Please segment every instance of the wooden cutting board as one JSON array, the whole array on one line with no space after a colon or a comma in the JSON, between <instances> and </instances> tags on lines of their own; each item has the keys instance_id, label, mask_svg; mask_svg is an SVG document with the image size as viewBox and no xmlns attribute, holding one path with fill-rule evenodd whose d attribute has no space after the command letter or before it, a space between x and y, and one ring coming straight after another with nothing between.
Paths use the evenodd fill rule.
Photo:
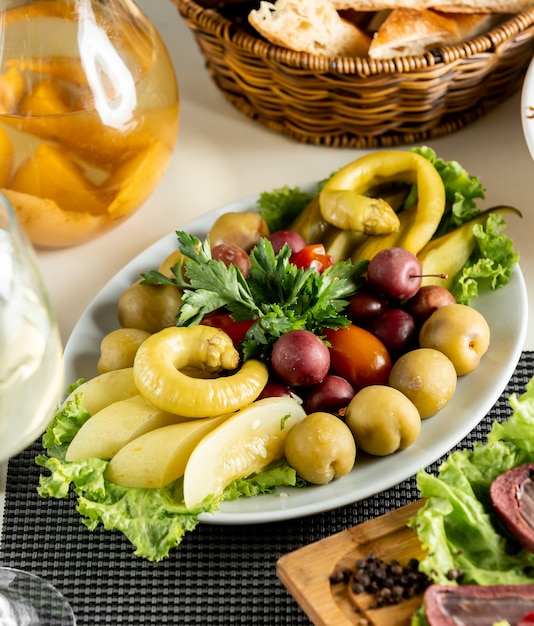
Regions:
<instances>
[{"instance_id":1,"label":"wooden cutting board","mask_svg":"<svg viewBox=\"0 0 534 626\"><path fill-rule=\"evenodd\" d=\"M356 559L364 558L372 552L385 561L396 559L403 565L413 558L423 559L424 552L415 532L407 527L408 522L424 503L422 499L394 511L341 532L282 556L277 563L277 575L281 581L315 626L408 626L414 611L421 605L422 595L393 606L381 608L372 608L376 598L368 594L353 594L346 583L331 584L329 578L332 572L343 566L352 568Z\"/></svg>"}]
</instances>

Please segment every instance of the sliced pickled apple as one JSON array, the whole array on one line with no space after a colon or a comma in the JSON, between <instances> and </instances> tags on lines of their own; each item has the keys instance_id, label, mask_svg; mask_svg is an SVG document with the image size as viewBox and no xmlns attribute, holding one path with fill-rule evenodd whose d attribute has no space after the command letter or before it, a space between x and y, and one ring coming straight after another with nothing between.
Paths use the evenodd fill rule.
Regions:
<instances>
[{"instance_id":1,"label":"sliced pickled apple","mask_svg":"<svg viewBox=\"0 0 534 626\"><path fill-rule=\"evenodd\" d=\"M143 204L161 178L171 157L171 152L168 147L161 142L155 141L146 152L137 155L121 166L102 184L105 189L118 187L118 191L108 210L110 216L114 219L128 215Z\"/></svg>"},{"instance_id":2,"label":"sliced pickled apple","mask_svg":"<svg viewBox=\"0 0 534 626\"><path fill-rule=\"evenodd\" d=\"M1 125L0 127L0 187L6 186L9 180L13 163L13 146L9 137Z\"/></svg>"},{"instance_id":3,"label":"sliced pickled apple","mask_svg":"<svg viewBox=\"0 0 534 626\"><path fill-rule=\"evenodd\" d=\"M16 68L12 68L0 75L0 114L15 112L22 97L25 91L26 87L25 81L23 76Z\"/></svg>"},{"instance_id":4,"label":"sliced pickled apple","mask_svg":"<svg viewBox=\"0 0 534 626\"><path fill-rule=\"evenodd\" d=\"M18 192L5 188L0 189L12 204L27 235L34 245L42 247L61 247L75 245L90 239L112 227L113 223L108 216L100 216L72 211L64 211L52 200L39 198L33 195Z\"/></svg>"},{"instance_id":5,"label":"sliced pickled apple","mask_svg":"<svg viewBox=\"0 0 534 626\"><path fill-rule=\"evenodd\" d=\"M10 59L5 62L5 66L11 68L15 68L21 71L26 71L37 72L42 75L47 75L53 78L73 83L76 85L87 85L87 81L86 74L82 66L80 59L66 56L51 56L47 57L36 57L18 58Z\"/></svg>"},{"instance_id":6,"label":"sliced pickled apple","mask_svg":"<svg viewBox=\"0 0 534 626\"><path fill-rule=\"evenodd\" d=\"M82 425L67 449L66 460L72 462L88 458L110 459L118 453L120 449L134 439L150 431L168 425L188 421L185 417L162 411L152 405L139 395L135 395L129 398L112 403L100 410Z\"/></svg>"},{"instance_id":7,"label":"sliced pickled apple","mask_svg":"<svg viewBox=\"0 0 534 626\"><path fill-rule=\"evenodd\" d=\"M60 408L64 408L68 402L74 400L77 395L82 394L83 400L83 404L90 415L94 415L106 407L116 402L138 395L138 391L133 379L133 368L127 368L119 370L115 370L95 377L84 382L71 392L63 402Z\"/></svg>"},{"instance_id":8,"label":"sliced pickled apple","mask_svg":"<svg viewBox=\"0 0 534 626\"><path fill-rule=\"evenodd\" d=\"M227 414L210 418L196 419L191 421L161 427L138 437L120 449L110 462L104 476L109 481L124 487L157 488L164 487L183 475L191 453L203 438L230 418Z\"/></svg>"},{"instance_id":9,"label":"sliced pickled apple","mask_svg":"<svg viewBox=\"0 0 534 626\"><path fill-rule=\"evenodd\" d=\"M75 154L84 160L100 168L111 171L119 164L125 163L139 154L152 150L154 142L160 143L168 148L170 154L173 150L178 128L178 108L176 104L168 107L144 111L142 115L134 116L125 131L118 129L104 126L95 111L89 111L62 120L55 130L56 135L62 144Z\"/></svg>"},{"instance_id":10,"label":"sliced pickled apple","mask_svg":"<svg viewBox=\"0 0 534 626\"><path fill-rule=\"evenodd\" d=\"M56 17L64 19L73 19L77 17L76 3L63 0L34 0L21 6L15 7L5 11L2 20L3 27L19 21L30 20L42 17Z\"/></svg>"},{"instance_id":11,"label":"sliced pickled apple","mask_svg":"<svg viewBox=\"0 0 534 626\"><path fill-rule=\"evenodd\" d=\"M217 496L233 481L260 471L283 456L285 438L290 429L306 417L305 411L297 401L288 397L274 397L257 401L239 411L203 439L192 453L184 472L184 495L185 503L188 508L194 508L210 495Z\"/></svg>"},{"instance_id":12,"label":"sliced pickled apple","mask_svg":"<svg viewBox=\"0 0 534 626\"><path fill-rule=\"evenodd\" d=\"M101 215L105 213L107 206L100 197L98 188L85 177L82 168L59 148L42 143L36 150L33 155L21 164L14 174L9 188L15 191L53 200L62 210L67 211L87 213L94 215Z\"/></svg>"},{"instance_id":13,"label":"sliced pickled apple","mask_svg":"<svg viewBox=\"0 0 534 626\"><path fill-rule=\"evenodd\" d=\"M24 95L20 103L19 111L22 116L42 116L65 115L72 113L72 109L67 104L64 96L64 92L59 83L50 77L39 81ZM42 120L40 125L47 126L51 126L51 120ZM34 125L38 120L33 121Z\"/></svg>"}]
</instances>

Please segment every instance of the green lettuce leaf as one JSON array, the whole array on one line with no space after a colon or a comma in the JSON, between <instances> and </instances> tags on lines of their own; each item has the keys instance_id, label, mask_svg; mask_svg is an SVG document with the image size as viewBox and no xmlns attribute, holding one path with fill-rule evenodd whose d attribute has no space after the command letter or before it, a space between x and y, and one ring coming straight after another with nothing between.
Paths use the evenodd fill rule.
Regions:
<instances>
[{"instance_id":1,"label":"green lettuce leaf","mask_svg":"<svg viewBox=\"0 0 534 626\"><path fill-rule=\"evenodd\" d=\"M260 194L257 202L258 210L261 216L266 222L271 233L280 230L288 228L295 219L313 199L314 195L303 191L298 187L291 188L287 186Z\"/></svg>"},{"instance_id":2,"label":"green lettuce leaf","mask_svg":"<svg viewBox=\"0 0 534 626\"><path fill-rule=\"evenodd\" d=\"M436 476L422 469L417 474L417 484L422 497L429 498L410 523L428 553L419 566L435 583L454 584L447 575L451 570L460 569L462 573L461 584L493 585L498 584L534 584L534 554L524 549L504 530L493 511L489 494L491 484L496 477L507 471L532 460L534 449L534 379L531 379L523 396L512 395L508 400L513 411L508 421L494 422L486 443L475 443L472 450L462 450L452 453L440 466ZM412 626L424 626L426 622L423 608L413 619Z\"/></svg>"},{"instance_id":3,"label":"green lettuce leaf","mask_svg":"<svg viewBox=\"0 0 534 626\"><path fill-rule=\"evenodd\" d=\"M222 501L270 493L280 486L304 486L297 478L296 472L283 461L274 464L258 474L235 481L218 498L208 498L200 505L192 510L185 507L183 495L183 478L179 479L162 489L123 488L107 481L103 477L109 461L92 458L74 462L66 462L65 457L68 446L83 423L90 417L83 404L83 394L79 393L59 411L43 437L43 443L46 453L36 456L36 463L47 472L41 475L37 491L41 497L68 498L73 492L77 499L77 510L88 529L93 531L101 524L107 530L119 530L135 548L135 555L153 561L159 561L167 557L171 549L179 545L186 533L194 530L199 523L198 516L202 513L212 513L218 510Z\"/></svg>"},{"instance_id":4,"label":"green lettuce leaf","mask_svg":"<svg viewBox=\"0 0 534 626\"><path fill-rule=\"evenodd\" d=\"M469 304L471 300L478 297L479 289L483 287L493 290L500 288L509 282L513 267L519 262L519 253L515 251L513 241L507 236L501 232L506 226L506 222L502 216L496 213L491 213L488 217L485 225L478 224L474 226L473 231L476 242L476 247L468 261L461 270L454 278L451 290L457 301L464 304Z\"/></svg>"}]
</instances>

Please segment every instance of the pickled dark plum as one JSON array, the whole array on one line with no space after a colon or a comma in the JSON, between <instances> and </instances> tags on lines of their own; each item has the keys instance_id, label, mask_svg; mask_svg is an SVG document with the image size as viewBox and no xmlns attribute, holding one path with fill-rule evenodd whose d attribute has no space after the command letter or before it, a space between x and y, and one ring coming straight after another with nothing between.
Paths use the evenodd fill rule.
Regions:
<instances>
[{"instance_id":1,"label":"pickled dark plum","mask_svg":"<svg viewBox=\"0 0 534 626\"><path fill-rule=\"evenodd\" d=\"M315 412L326 412L337 413L342 409L347 407L350 401L355 396L355 391L351 384L345 379L336 375L328 374L323 381L309 389L305 396L303 406L308 414Z\"/></svg>"},{"instance_id":2,"label":"pickled dark plum","mask_svg":"<svg viewBox=\"0 0 534 626\"><path fill-rule=\"evenodd\" d=\"M367 269L367 279L370 287L377 293L385 297L401 300L405 300L413 296L420 287L422 279L422 270L420 262L414 254L403 248L397 247L392 247L381 250L371 260Z\"/></svg>"},{"instance_id":3,"label":"pickled dark plum","mask_svg":"<svg viewBox=\"0 0 534 626\"><path fill-rule=\"evenodd\" d=\"M366 326L367 330L380 339L385 346L392 357L396 357L414 347L417 331L415 322L413 318L408 312L398 308L392 308L371 320Z\"/></svg>"},{"instance_id":4,"label":"pickled dark plum","mask_svg":"<svg viewBox=\"0 0 534 626\"><path fill-rule=\"evenodd\" d=\"M405 304L405 308L414 318L418 322L423 322L437 309L448 304L454 304L456 300L450 291L444 287L439 285L425 285L420 288L415 295L409 298Z\"/></svg>"},{"instance_id":5,"label":"pickled dark plum","mask_svg":"<svg viewBox=\"0 0 534 626\"><path fill-rule=\"evenodd\" d=\"M269 397L292 397L293 394L289 386L279 382L273 381L269 381L264 388L258 398L258 400Z\"/></svg>"},{"instance_id":6,"label":"pickled dark plum","mask_svg":"<svg viewBox=\"0 0 534 626\"><path fill-rule=\"evenodd\" d=\"M368 289L362 289L348 299L348 304L344 312L352 322L358 325L363 325L371 319L379 315L389 308L389 304L387 299L374 293Z\"/></svg>"},{"instance_id":7,"label":"pickled dark plum","mask_svg":"<svg viewBox=\"0 0 534 626\"><path fill-rule=\"evenodd\" d=\"M330 366L330 353L324 342L315 334L307 330L294 330L283 335L274 343L271 355L272 368L280 380L291 386L306 386L320 383L328 373Z\"/></svg>"}]
</instances>

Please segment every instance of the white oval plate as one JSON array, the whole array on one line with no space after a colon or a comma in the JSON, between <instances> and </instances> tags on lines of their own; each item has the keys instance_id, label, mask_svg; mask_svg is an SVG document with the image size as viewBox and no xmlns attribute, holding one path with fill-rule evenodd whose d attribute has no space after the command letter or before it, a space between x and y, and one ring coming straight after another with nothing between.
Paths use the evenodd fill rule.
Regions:
<instances>
[{"instance_id":1,"label":"white oval plate","mask_svg":"<svg viewBox=\"0 0 534 626\"><path fill-rule=\"evenodd\" d=\"M383 458L373 458L360 455L351 473L327 485L302 488L285 488L274 494L225 502L216 514L201 514L200 521L214 524L257 524L297 518L330 510L357 502L389 488L414 475L419 468L427 466L446 453L466 436L491 409L510 380L522 352L528 319L526 286L520 269L515 267L508 285L495 292L485 292L472 304L484 314L491 328L491 344L478 369L460 380L453 399L441 413L424 421L421 433L415 444L405 450ZM177 247L176 235L172 232L155 243L131 261L105 286L88 307L75 327L65 349L66 380L70 382L95 377L101 339L105 334L117 328L117 303L122 292L138 279L141 273L157 268L166 256ZM216 216L229 211L255 210L257 197L253 196L224 206L186 225L182 229L200 238L204 238Z\"/></svg>"}]
</instances>

